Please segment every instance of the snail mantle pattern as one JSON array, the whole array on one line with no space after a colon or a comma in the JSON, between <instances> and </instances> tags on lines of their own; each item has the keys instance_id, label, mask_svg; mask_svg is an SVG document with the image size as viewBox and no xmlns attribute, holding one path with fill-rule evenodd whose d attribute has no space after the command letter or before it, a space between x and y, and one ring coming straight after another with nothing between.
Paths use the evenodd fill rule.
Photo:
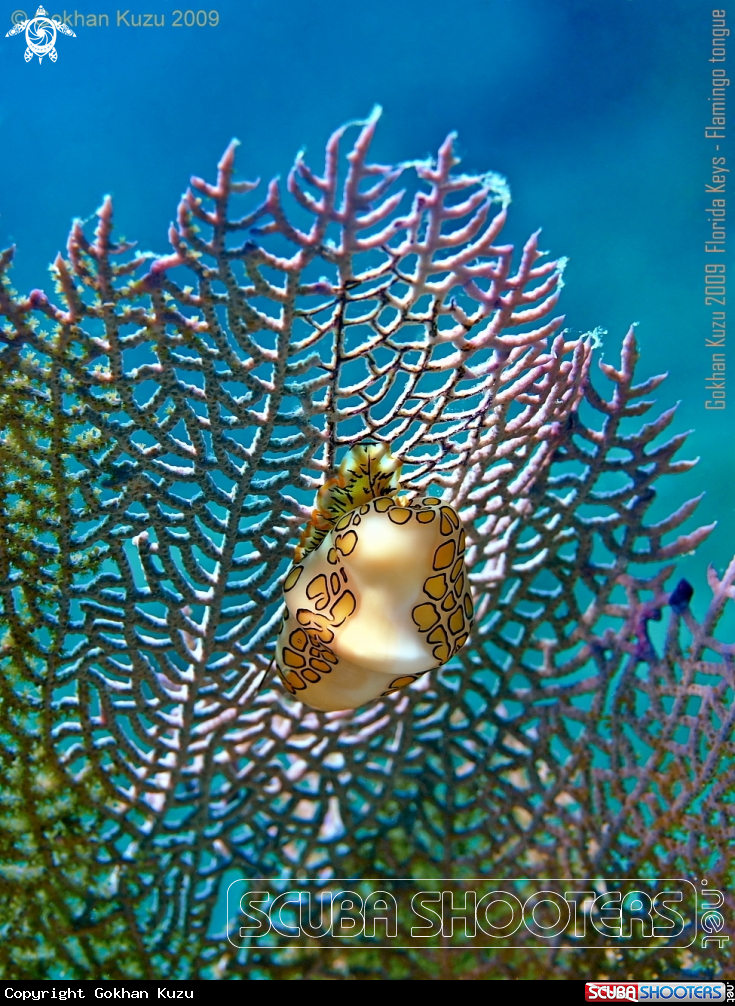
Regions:
<instances>
[{"instance_id":1,"label":"snail mantle pattern","mask_svg":"<svg viewBox=\"0 0 735 1006\"><path fill-rule=\"evenodd\" d=\"M442 665L466 643L473 618L473 605L464 561L465 535L457 511L434 496L415 499L397 495L401 464L384 444L355 446L344 458L336 479L329 480L318 492L315 510L296 551L295 561L284 582L285 616L276 644L276 664L286 690L313 708L325 711L353 709L411 683L421 675Z\"/></svg>"}]
</instances>

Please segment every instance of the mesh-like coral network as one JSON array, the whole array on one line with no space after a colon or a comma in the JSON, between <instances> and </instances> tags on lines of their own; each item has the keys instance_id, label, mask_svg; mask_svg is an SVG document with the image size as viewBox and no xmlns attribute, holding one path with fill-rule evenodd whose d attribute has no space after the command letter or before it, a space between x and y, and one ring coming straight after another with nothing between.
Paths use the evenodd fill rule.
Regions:
<instances>
[{"instance_id":1,"label":"mesh-like coral network","mask_svg":"<svg viewBox=\"0 0 735 1006\"><path fill-rule=\"evenodd\" d=\"M523 973L524 960L366 952L348 962L316 947L297 958L233 950L212 928L223 885L231 876L643 876L703 871L726 888L732 856L733 648L714 639L714 627L734 589L735 565L711 578L713 600L702 625L688 611L691 589L662 564L694 549L710 528L673 536L697 506L691 500L666 519L646 525L659 476L688 470L692 463L673 459L684 437L658 442L674 410L635 430L630 420L647 413L661 377L634 384L637 351L633 330L625 338L620 366L600 364L612 394L606 399L589 378L595 337L569 338L555 312L564 262L547 260L532 235L519 255L500 239L510 197L498 175L458 173L450 136L434 160L389 167L368 161L377 114L372 115L344 157L346 126L331 135L321 175L299 155L288 179L289 206L276 181L258 203L254 183L233 180L235 144L221 158L216 185L194 177L170 232L171 254L158 258L113 240L111 201L105 200L92 238L78 222L52 270L58 293L17 296L8 283L11 252L2 255L0 561L3 639L0 717L2 896L17 937L0 951L5 976L212 977L370 975L486 977ZM433 492L461 513L476 617L470 639L442 670L355 712L310 712L268 672L282 615L282 585L317 491L348 450L367 438L387 445L402 462L407 493ZM648 975L646 954L625 966ZM666 609L665 633L649 631Z\"/></svg>"}]
</instances>

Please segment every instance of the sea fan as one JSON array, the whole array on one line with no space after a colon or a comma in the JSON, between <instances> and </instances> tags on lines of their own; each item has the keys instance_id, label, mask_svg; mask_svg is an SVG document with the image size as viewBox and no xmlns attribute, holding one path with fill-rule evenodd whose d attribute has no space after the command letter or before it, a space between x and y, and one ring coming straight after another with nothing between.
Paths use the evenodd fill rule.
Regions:
<instances>
[{"instance_id":1,"label":"sea fan","mask_svg":"<svg viewBox=\"0 0 735 1006\"><path fill-rule=\"evenodd\" d=\"M342 160L345 126L330 137L322 175L299 155L286 183L295 206L287 213L276 181L263 202L233 218L230 204L257 184L233 181L235 143L223 156L215 186L194 177L170 232L171 254L157 258L113 241L111 201L105 199L92 240L78 222L53 268L58 297L16 295L7 281L11 252L1 258L3 469L0 506L3 643L0 723L5 918L15 918L15 938L0 951L5 977L211 977L373 974L486 977L529 973L522 959L479 957L449 966L445 956L366 952L347 963L332 951L305 950L301 957L225 952L215 911L225 881L235 876L592 876L703 872L725 887L732 843L732 648L713 639L714 627L733 588L735 566L711 581L715 598L701 626L688 613L689 585L666 588L674 567L661 564L695 549L709 527L665 541L693 513L694 499L660 522L645 525L658 477L692 467L673 458L684 437L657 444L673 409L636 432L625 423L653 406L644 398L663 378L632 383L637 353L633 330L625 338L620 369L600 364L614 391L606 401L589 380L595 335L570 339L554 315L564 261L546 261L532 235L519 257L499 240L510 196L498 175L458 174L450 136L434 160L387 167L368 162L375 112ZM470 641L439 671L354 712L317 713L306 709L268 673L283 612L282 587L319 486L333 476L346 451L367 439L388 445L402 463L405 492L438 495L462 515L476 616ZM670 608L665 636L652 638L648 624ZM654 966L645 957L624 967L646 976ZM556 961L537 973L576 966ZM602 955L596 972L616 965Z\"/></svg>"}]
</instances>

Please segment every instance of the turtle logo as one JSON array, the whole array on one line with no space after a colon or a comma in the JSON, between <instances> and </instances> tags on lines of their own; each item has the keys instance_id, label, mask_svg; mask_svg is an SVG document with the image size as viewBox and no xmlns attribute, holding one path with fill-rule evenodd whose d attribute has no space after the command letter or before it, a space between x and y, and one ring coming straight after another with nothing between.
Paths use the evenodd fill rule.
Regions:
<instances>
[{"instance_id":1,"label":"turtle logo","mask_svg":"<svg viewBox=\"0 0 735 1006\"><path fill-rule=\"evenodd\" d=\"M55 48L57 31L76 37L74 32L60 21L50 18L43 6L39 6L33 18L15 24L13 28L6 33L6 37L18 34L24 30L28 47L25 52L24 57L27 63L36 55L41 63L44 55L48 55L51 61L55 63L58 55Z\"/></svg>"}]
</instances>

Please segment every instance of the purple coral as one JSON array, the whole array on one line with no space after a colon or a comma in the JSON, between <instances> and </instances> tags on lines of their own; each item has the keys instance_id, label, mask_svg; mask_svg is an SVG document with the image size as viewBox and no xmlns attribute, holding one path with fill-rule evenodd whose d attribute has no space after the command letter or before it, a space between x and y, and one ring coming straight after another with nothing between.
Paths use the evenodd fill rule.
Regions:
<instances>
[{"instance_id":1,"label":"purple coral","mask_svg":"<svg viewBox=\"0 0 735 1006\"><path fill-rule=\"evenodd\" d=\"M658 477L692 467L673 459L684 437L657 443L674 414L668 411L634 435L622 435L622 421L648 412L659 378L633 383L638 353L632 329L625 338L620 368L600 365L615 388L609 401L591 383L592 338L567 339L555 311L563 262L544 261L534 234L519 255L499 240L506 213L504 189L495 176L459 174L450 136L434 161L394 167L368 161L376 114L361 125L339 182L346 127L331 135L321 175L298 157L283 194L275 181L254 208L233 214L231 203L256 185L233 181L235 146L227 148L215 186L193 178L170 234L172 253L156 258L113 243L111 202L107 200L91 241L77 224L54 268L60 306L36 292L24 301L2 284L0 308L7 322L1 374L25 410L24 428L5 397L2 582L6 662L29 690L5 683L4 752L40 751L81 807L107 821L91 851L92 872L112 861L116 891L89 897L96 910L114 904L130 959L163 973L207 974L217 942L204 935L217 900L217 881L234 863L249 874L328 871L489 875L594 876L609 871L682 870L727 852L727 823L700 824L700 844L680 838L698 799L712 816L718 795L733 783L728 754L733 657L712 635L735 572L711 580L716 599L701 628L687 611L687 588L664 589L671 566L646 578L639 572L693 550L710 528L668 538L692 515L695 499L658 524L645 524ZM404 463L409 491L433 488L463 514L476 615L472 639L443 671L357 713L308 713L274 684L258 692L281 618L280 587L314 494L348 447L367 437L389 444ZM49 505L15 508L19 465L42 481ZM651 647L648 622L668 603L674 612L660 656ZM35 748L7 711L26 701L41 724ZM77 973L109 973L92 941ZM227 958L216 976L249 975L250 963ZM610 471L623 476L622 488L606 494L597 487ZM309 225L293 223L287 197L295 201ZM400 179L417 192L411 202L394 189ZM629 729L654 750L644 758ZM690 645L681 642L682 622L694 633ZM585 399L598 424L579 415Z\"/></svg>"}]
</instances>

